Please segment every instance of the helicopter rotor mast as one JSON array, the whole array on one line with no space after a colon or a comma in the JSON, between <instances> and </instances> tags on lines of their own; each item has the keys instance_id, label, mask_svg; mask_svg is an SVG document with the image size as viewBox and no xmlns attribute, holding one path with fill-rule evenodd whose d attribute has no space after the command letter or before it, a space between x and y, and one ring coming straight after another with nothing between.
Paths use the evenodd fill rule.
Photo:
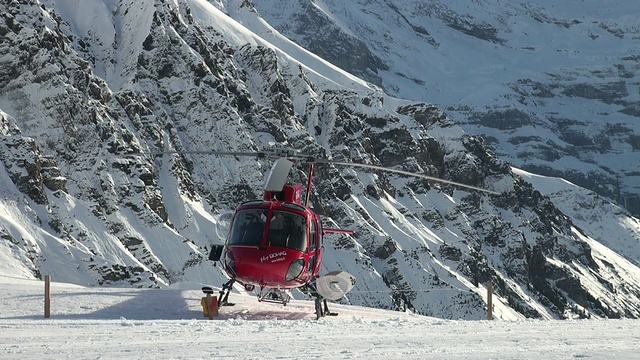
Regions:
<instances>
[{"instance_id":1,"label":"helicopter rotor mast","mask_svg":"<svg viewBox=\"0 0 640 360\"><path fill-rule=\"evenodd\" d=\"M312 183L312 179L314 170L314 163L310 163L309 166L308 178L304 206L309 206L310 195Z\"/></svg>"}]
</instances>

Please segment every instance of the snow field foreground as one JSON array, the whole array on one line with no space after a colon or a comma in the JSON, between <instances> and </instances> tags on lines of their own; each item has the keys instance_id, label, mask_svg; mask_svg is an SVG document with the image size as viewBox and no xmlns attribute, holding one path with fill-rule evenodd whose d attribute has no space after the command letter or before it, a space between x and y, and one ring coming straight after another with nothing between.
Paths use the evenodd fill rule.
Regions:
<instances>
[{"instance_id":1,"label":"snow field foreground","mask_svg":"<svg viewBox=\"0 0 640 360\"><path fill-rule=\"evenodd\" d=\"M476 359L480 358L507 359L539 358L544 359L630 359L637 358L640 347L640 322L636 320L510 321L460 321L444 320L405 313L335 304L329 306L340 315L315 321L312 301L294 300L287 306L269 303L259 303L255 297L235 292L230 295L236 306L222 308L219 317L211 321L204 318L200 304L201 292L188 284L177 289L149 290L122 288L90 288L55 282L51 284L51 319L44 319L44 282L0 275L0 359L42 358L123 359L218 359L222 358L269 359L315 358L322 359L419 359Z\"/></svg>"}]
</instances>

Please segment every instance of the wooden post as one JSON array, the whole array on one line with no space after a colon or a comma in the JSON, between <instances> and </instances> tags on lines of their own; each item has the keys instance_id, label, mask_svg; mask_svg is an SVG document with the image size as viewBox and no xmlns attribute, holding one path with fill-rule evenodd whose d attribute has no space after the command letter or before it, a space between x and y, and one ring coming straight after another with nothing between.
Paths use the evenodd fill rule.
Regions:
<instances>
[{"instance_id":1,"label":"wooden post","mask_svg":"<svg viewBox=\"0 0 640 360\"><path fill-rule=\"evenodd\" d=\"M44 305L44 318L50 318L50 293L51 275L46 275L45 278L45 284Z\"/></svg>"},{"instance_id":2,"label":"wooden post","mask_svg":"<svg viewBox=\"0 0 640 360\"><path fill-rule=\"evenodd\" d=\"M492 320L492 281L490 278L487 283L487 320Z\"/></svg>"}]
</instances>

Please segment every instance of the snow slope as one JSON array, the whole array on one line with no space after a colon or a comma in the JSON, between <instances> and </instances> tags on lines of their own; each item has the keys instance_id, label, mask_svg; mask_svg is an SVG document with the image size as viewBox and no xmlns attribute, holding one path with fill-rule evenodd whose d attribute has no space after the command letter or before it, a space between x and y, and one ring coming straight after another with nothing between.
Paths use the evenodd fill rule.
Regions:
<instances>
[{"instance_id":1,"label":"snow slope","mask_svg":"<svg viewBox=\"0 0 640 360\"><path fill-rule=\"evenodd\" d=\"M581 229L588 229L591 236L596 240L617 253L622 254L636 265L640 263L640 220L634 217L630 217L623 209L596 196L590 191L579 187L566 180L538 175L519 169L513 168L514 172L523 177L545 195L550 197L563 213L571 217L575 225Z\"/></svg>"},{"instance_id":2,"label":"snow slope","mask_svg":"<svg viewBox=\"0 0 640 360\"><path fill-rule=\"evenodd\" d=\"M91 288L53 282L51 293L51 319L43 319L43 282L16 277L0 276L0 358L5 359L44 358L152 359L297 359L301 358L376 359L438 358L455 359L521 359L525 358L564 359L590 358L599 359L635 359L640 348L640 331L635 320L567 321L505 321L501 320L481 321L443 320L405 313L333 304L332 310L339 312L339 316L313 320L312 301L295 300L286 306L258 302L255 298L237 293L231 294L237 306L221 308L220 316L211 321L204 318L200 304L201 292L187 289L195 284L179 284L183 287L158 290Z\"/></svg>"}]
</instances>

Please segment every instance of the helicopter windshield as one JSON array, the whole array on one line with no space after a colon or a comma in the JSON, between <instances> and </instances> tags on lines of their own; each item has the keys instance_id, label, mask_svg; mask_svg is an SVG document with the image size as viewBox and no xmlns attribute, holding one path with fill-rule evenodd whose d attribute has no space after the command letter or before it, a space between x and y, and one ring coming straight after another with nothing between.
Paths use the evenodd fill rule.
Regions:
<instances>
[{"instance_id":1,"label":"helicopter windshield","mask_svg":"<svg viewBox=\"0 0 640 360\"><path fill-rule=\"evenodd\" d=\"M258 245L262 244L267 215L266 217L267 209L246 209L238 211L233 222L228 241L228 245L237 245L241 244Z\"/></svg>"},{"instance_id":2,"label":"helicopter windshield","mask_svg":"<svg viewBox=\"0 0 640 360\"><path fill-rule=\"evenodd\" d=\"M295 249L305 253L307 249L306 220L304 216L292 212L284 211L274 210L271 217L268 232L267 241L269 245L285 247Z\"/></svg>"}]
</instances>

